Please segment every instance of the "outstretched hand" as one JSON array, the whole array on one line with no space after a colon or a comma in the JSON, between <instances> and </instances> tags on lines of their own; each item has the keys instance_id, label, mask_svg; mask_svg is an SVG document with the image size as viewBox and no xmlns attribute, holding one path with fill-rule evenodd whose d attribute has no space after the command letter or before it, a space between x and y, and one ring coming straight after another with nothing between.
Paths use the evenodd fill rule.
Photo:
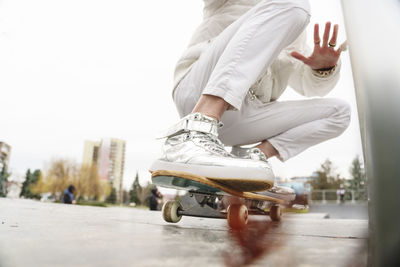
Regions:
<instances>
[{"instance_id":1,"label":"outstretched hand","mask_svg":"<svg viewBox=\"0 0 400 267\"><path fill-rule=\"evenodd\" d=\"M339 59L341 53L344 46L343 43L336 51L335 49L337 38L339 25L335 24L331 38L329 42L331 23L327 22L325 26L325 29L323 37L323 42L321 47L321 40L319 34L319 25L315 23L314 30L314 49L312 54L307 57L303 55L298 52L292 52L291 55L295 58L301 61L315 70L324 69L328 69L334 67Z\"/></svg>"}]
</instances>

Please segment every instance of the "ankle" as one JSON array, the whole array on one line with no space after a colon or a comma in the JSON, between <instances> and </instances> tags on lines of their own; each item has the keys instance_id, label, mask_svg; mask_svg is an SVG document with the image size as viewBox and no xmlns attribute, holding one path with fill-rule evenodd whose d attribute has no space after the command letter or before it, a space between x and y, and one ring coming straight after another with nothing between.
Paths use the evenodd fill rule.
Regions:
<instances>
[{"instance_id":1,"label":"ankle","mask_svg":"<svg viewBox=\"0 0 400 267\"><path fill-rule=\"evenodd\" d=\"M260 144L256 146L258 148L264 153L267 158L270 158L275 156L279 158L280 156L278 151L273 147L271 143L266 140L267 141L264 141Z\"/></svg>"},{"instance_id":2,"label":"ankle","mask_svg":"<svg viewBox=\"0 0 400 267\"><path fill-rule=\"evenodd\" d=\"M220 121L222 114L229 108L229 104L223 99L219 97L211 95L202 95L200 99L195 107L192 112L193 113L200 113L207 116L211 117L217 120L218 121Z\"/></svg>"}]
</instances>

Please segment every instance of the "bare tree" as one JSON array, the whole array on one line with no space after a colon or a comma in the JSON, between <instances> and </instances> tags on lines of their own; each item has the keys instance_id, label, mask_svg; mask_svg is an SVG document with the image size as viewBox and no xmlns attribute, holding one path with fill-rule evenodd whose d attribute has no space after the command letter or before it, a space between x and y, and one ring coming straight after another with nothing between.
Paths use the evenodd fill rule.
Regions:
<instances>
[{"instance_id":1,"label":"bare tree","mask_svg":"<svg viewBox=\"0 0 400 267\"><path fill-rule=\"evenodd\" d=\"M104 200L106 196L110 194L111 190L111 186L109 182L100 178L98 173L98 169L96 165L89 166L85 165L81 165L80 171L77 183L77 194L78 194L92 200Z\"/></svg>"},{"instance_id":2,"label":"bare tree","mask_svg":"<svg viewBox=\"0 0 400 267\"><path fill-rule=\"evenodd\" d=\"M75 198L78 199L82 197L92 200L104 200L107 195L111 192L111 187L109 182L100 178L98 174L97 165L89 166L81 166L75 162L63 159L57 159L50 162L44 172L40 177L37 183L32 188L32 192L38 194L49 192L59 200L61 199L63 191L70 185L72 184L76 187Z\"/></svg>"}]
</instances>

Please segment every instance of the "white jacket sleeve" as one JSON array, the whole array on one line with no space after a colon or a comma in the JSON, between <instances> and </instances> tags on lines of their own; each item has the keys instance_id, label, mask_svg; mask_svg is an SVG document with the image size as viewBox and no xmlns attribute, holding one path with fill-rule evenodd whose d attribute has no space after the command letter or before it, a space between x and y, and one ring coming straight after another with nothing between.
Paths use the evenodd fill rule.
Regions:
<instances>
[{"instance_id":1,"label":"white jacket sleeve","mask_svg":"<svg viewBox=\"0 0 400 267\"><path fill-rule=\"evenodd\" d=\"M340 76L341 61L339 60L334 71L325 77L321 77L317 75L315 71L310 68L309 66L298 60L294 58L290 55L291 52L296 51L306 56L311 55L311 50L306 44L306 36L304 32L290 47L287 48L287 56L290 57L293 65L293 69L292 73L289 78L289 86L293 88L297 92L302 95L308 97L319 96L321 97L327 94L334 88L338 81Z\"/></svg>"}]
</instances>

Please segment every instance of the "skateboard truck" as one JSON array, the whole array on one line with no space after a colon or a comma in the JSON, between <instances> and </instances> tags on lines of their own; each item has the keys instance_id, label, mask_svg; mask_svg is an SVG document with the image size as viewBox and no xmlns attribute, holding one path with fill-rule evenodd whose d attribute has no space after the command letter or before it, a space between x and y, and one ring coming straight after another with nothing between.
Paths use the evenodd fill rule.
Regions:
<instances>
[{"instance_id":1,"label":"skateboard truck","mask_svg":"<svg viewBox=\"0 0 400 267\"><path fill-rule=\"evenodd\" d=\"M159 186L182 190L186 190L187 194L182 197L180 201L176 200L167 201L163 206L162 211L162 215L165 221L172 223L176 223L180 221L183 216L188 216L214 218L226 218L229 226L234 229L240 229L246 226L248 222L248 216L251 214L265 215L269 214L272 221L280 221L282 212L279 204L284 204L285 200L281 199L249 192L241 192L215 182L204 177L181 173L174 173L170 171L157 171L152 173L152 177L153 183ZM240 197L244 203L236 203L226 204L223 199L229 196ZM267 205L269 205L269 211L264 210Z\"/></svg>"}]
</instances>

